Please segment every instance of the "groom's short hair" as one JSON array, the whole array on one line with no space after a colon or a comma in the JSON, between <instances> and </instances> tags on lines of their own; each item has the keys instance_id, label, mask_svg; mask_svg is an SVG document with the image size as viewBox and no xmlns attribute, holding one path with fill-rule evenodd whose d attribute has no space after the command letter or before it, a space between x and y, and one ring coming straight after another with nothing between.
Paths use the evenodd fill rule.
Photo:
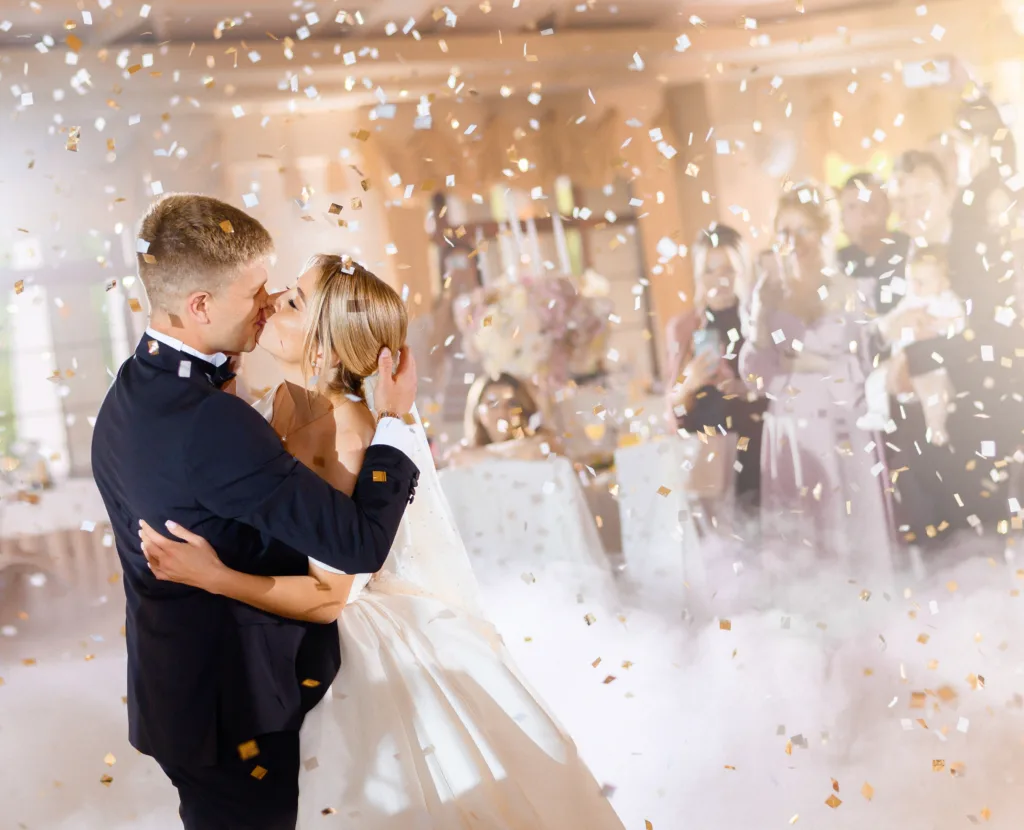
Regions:
<instances>
[{"instance_id":1,"label":"groom's short hair","mask_svg":"<svg viewBox=\"0 0 1024 830\"><path fill-rule=\"evenodd\" d=\"M215 291L232 278L244 267L269 255L273 249L272 239L261 223L236 207L211 197L197 194L168 194L153 203L142 218L138 235L137 258L139 276L145 287L151 307L171 311L176 302L196 290Z\"/></svg>"}]
</instances>

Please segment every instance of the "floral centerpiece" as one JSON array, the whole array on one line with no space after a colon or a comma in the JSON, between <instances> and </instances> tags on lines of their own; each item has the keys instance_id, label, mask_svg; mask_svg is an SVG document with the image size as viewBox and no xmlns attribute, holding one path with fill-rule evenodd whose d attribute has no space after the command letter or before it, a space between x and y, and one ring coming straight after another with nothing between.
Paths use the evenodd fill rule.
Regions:
<instances>
[{"instance_id":1,"label":"floral centerpiece","mask_svg":"<svg viewBox=\"0 0 1024 830\"><path fill-rule=\"evenodd\" d=\"M559 276L525 277L481 290L460 299L457 314L463 333L463 348L481 362L485 370L493 376L505 372L520 378L545 379L557 385L566 383L570 378L599 373L609 334L608 300L584 295L569 278Z\"/></svg>"}]
</instances>

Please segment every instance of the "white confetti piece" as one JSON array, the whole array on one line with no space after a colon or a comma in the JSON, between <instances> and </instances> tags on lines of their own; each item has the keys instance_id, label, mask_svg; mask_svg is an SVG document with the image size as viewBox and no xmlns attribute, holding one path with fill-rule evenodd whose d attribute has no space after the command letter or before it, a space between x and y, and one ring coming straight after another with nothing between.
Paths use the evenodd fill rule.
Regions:
<instances>
[{"instance_id":1,"label":"white confetti piece","mask_svg":"<svg viewBox=\"0 0 1024 830\"><path fill-rule=\"evenodd\" d=\"M783 330L779 329L772 332L771 336L773 341L777 345L783 343L786 339L786 337Z\"/></svg>"},{"instance_id":2,"label":"white confetti piece","mask_svg":"<svg viewBox=\"0 0 1024 830\"><path fill-rule=\"evenodd\" d=\"M191 361L185 360L181 360L179 363L178 372L178 376L184 378L190 377L191 373Z\"/></svg>"},{"instance_id":3,"label":"white confetti piece","mask_svg":"<svg viewBox=\"0 0 1024 830\"><path fill-rule=\"evenodd\" d=\"M981 441L981 448L980 452L983 457L990 458L996 457L996 447L994 441Z\"/></svg>"},{"instance_id":4,"label":"white confetti piece","mask_svg":"<svg viewBox=\"0 0 1024 830\"><path fill-rule=\"evenodd\" d=\"M93 532L96 527L96 522L87 520L83 520L81 523L80 528L82 531L89 532Z\"/></svg>"},{"instance_id":5,"label":"white confetti piece","mask_svg":"<svg viewBox=\"0 0 1024 830\"><path fill-rule=\"evenodd\" d=\"M957 731L963 733L967 733L969 729L969 719L961 716L958 721L957 727Z\"/></svg>"},{"instance_id":6,"label":"white confetti piece","mask_svg":"<svg viewBox=\"0 0 1024 830\"><path fill-rule=\"evenodd\" d=\"M136 243L136 253L147 253L150 248L150 242L146 240L141 238L137 238Z\"/></svg>"},{"instance_id":7,"label":"white confetti piece","mask_svg":"<svg viewBox=\"0 0 1024 830\"><path fill-rule=\"evenodd\" d=\"M243 195L242 197L244 205L248 208L252 208L259 204L259 200L257 194L250 192Z\"/></svg>"},{"instance_id":8,"label":"white confetti piece","mask_svg":"<svg viewBox=\"0 0 1024 830\"><path fill-rule=\"evenodd\" d=\"M160 195L164 192L163 187L161 181L155 181L151 183L151 189L154 195Z\"/></svg>"}]
</instances>

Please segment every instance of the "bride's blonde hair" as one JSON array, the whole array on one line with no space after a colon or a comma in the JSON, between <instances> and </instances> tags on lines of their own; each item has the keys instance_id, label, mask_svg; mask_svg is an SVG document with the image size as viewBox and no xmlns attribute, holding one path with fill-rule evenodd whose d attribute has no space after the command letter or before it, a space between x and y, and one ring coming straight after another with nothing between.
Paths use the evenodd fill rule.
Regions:
<instances>
[{"instance_id":1,"label":"bride's blonde hair","mask_svg":"<svg viewBox=\"0 0 1024 830\"><path fill-rule=\"evenodd\" d=\"M408 326L407 310L399 295L382 280L347 257L330 254L316 254L307 262L306 270L315 268L320 272L310 301L308 313L309 324L304 341L303 355L305 366L315 366L321 358L323 363L319 370L322 385L330 392L363 396L363 380L376 372L380 351L387 346L395 357L405 344Z\"/></svg>"}]
</instances>

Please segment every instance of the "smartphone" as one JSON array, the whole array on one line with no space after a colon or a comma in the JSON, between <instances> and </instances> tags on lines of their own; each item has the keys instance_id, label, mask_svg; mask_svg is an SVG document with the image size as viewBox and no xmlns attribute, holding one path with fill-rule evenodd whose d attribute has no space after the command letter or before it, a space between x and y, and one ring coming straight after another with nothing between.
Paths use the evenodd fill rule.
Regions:
<instances>
[{"instance_id":1,"label":"smartphone","mask_svg":"<svg viewBox=\"0 0 1024 830\"><path fill-rule=\"evenodd\" d=\"M693 347L694 357L699 357L708 351L720 356L722 353L722 346L719 332L715 329L711 328L697 329L693 334Z\"/></svg>"}]
</instances>

